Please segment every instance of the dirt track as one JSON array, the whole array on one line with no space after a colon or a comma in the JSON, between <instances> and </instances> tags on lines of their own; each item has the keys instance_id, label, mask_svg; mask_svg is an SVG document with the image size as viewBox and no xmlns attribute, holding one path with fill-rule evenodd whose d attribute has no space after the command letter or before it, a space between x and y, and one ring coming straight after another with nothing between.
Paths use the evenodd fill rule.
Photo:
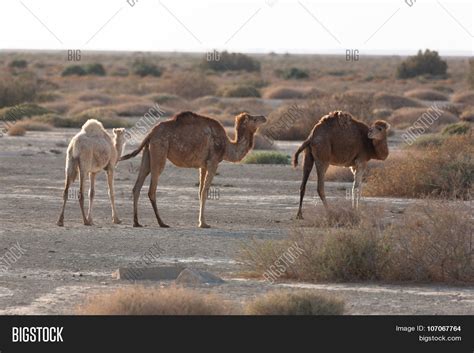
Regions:
<instances>
[{"instance_id":1,"label":"dirt track","mask_svg":"<svg viewBox=\"0 0 474 353\"><path fill-rule=\"evenodd\" d=\"M255 238L281 238L294 225L300 178L300 173L289 166L266 166L223 163L219 168L214 184L219 191L219 199L208 201L207 220L213 228L204 230L197 228L198 206L197 190L198 174L196 170L176 168L169 163L160 179L158 190L158 204L162 217L172 228L163 230L157 225L144 188L140 202L140 220L147 227L136 229L131 227L132 209L131 192L140 158L119 165L116 174L116 194L118 211L123 223L119 225L112 225L104 173L97 178L94 227L82 226L77 200L70 200L66 209L65 228L54 225L60 211L66 143L76 131L70 130L56 130L52 132L30 132L24 137L0 137L0 257L17 241L26 250L25 254L5 271L0 271L0 314L28 314L71 313L74 307L89 293L128 284L112 279L111 274L117 268L138 260L149 247L156 243L164 250L160 262L183 262L195 268L207 269L228 279L227 284L199 290L216 292L239 301L277 287L301 286L305 284L270 285L260 281L237 280L238 265L235 261L235 255L240 243ZM346 299L348 312L354 314L474 314L474 288L468 287L375 285L371 284L317 284L308 287L336 294ZM346 184L327 183L327 195L344 197ZM368 199L364 202L381 202L395 208L405 207L409 200ZM310 184L307 199L306 214L310 215L315 197L314 184ZM290 152L296 144L283 142L279 147ZM165 282L148 285L170 285Z\"/></svg>"}]
</instances>

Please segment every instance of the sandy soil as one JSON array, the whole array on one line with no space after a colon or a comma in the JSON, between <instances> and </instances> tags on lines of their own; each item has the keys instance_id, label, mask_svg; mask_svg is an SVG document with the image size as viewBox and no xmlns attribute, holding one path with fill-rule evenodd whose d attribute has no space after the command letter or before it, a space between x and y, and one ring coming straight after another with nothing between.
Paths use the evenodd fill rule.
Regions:
<instances>
[{"instance_id":1,"label":"sandy soil","mask_svg":"<svg viewBox=\"0 0 474 353\"><path fill-rule=\"evenodd\" d=\"M68 314L89 294L131 284L126 282L114 280L111 275L117 268L138 261L144 252L156 243L164 250L160 258L163 263L183 262L190 267L212 271L228 280L224 285L196 288L201 291L211 291L241 302L272 289L302 287L335 294L345 299L349 314L474 314L474 287L464 287L361 284L316 284L284 283L273 285L258 280L243 280L238 278L239 265L235 260L240 244L253 238L283 238L296 223L294 216L296 212L301 171L295 171L289 166L265 166L222 163L214 183L219 190L219 199L208 201L207 220L214 228L204 230L197 228L198 206L197 188L198 174L196 170L176 168L169 163L160 179L158 190L158 203L162 218L173 228L163 229L158 227L144 188L140 202L140 216L145 228L135 229L131 226L132 210L131 190L136 177L140 158L118 165L116 176L116 192L119 214L123 221L121 225L112 225L104 173L98 177L94 215L95 227L82 226L77 199L68 202L64 229L54 225L60 211L66 144L75 131L57 129L51 132L30 132L24 137L0 137L0 257L17 242L27 251L19 260L0 273L0 314ZM414 200L367 198L365 203L383 203L387 205L387 218ZM327 183L327 193L330 197L344 197L347 183ZM317 201L314 183L309 186L305 214L317 216L312 205ZM289 153L294 150L297 143L279 143L280 149ZM168 286L170 282L163 282L146 285Z\"/></svg>"}]
</instances>

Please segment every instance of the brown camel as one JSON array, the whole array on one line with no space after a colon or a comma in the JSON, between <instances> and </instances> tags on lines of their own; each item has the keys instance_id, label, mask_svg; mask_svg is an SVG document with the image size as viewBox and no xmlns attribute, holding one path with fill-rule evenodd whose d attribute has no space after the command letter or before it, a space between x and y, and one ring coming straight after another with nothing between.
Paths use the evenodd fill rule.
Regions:
<instances>
[{"instance_id":1,"label":"brown camel","mask_svg":"<svg viewBox=\"0 0 474 353\"><path fill-rule=\"evenodd\" d=\"M125 141L123 128L113 129L113 140L109 135L104 128L101 122L94 119L89 119L82 127L81 131L73 137L68 147L67 152L65 174L65 187L63 193L63 206L57 224L59 226L64 226L64 213L67 200L69 187L74 181L79 173L80 179L79 202L84 224L89 225L93 225L92 214L92 205L95 192L95 182L96 174L102 170L105 170L107 174L109 194L112 210L112 218L114 223L118 224L120 223L115 206L114 187L114 169L121 155ZM84 210L84 187L87 175L90 179L89 198L89 207L87 217Z\"/></svg>"},{"instance_id":2,"label":"brown camel","mask_svg":"<svg viewBox=\"0 0 474 353\"><path fill-rule=\"evenodd\" d=\"M330 165L350 167L354 175L354 180L352 192L352 206L358 208L361 192L362 178L367 166L367 162L371 159L385 160L389 153L387 142L387 132L390 126L387 122L380 120L375 121L370 127L362 122L355 119L347 112L335 111L321 118L312 130L309 136L294 154L293 165L297 167L299 154L304 151L303 177L300 189L300 199L297 219L302 219L302 206L306 185L314 164L316 168L318 179L318 193L325 207L327 206L324 188L325 173Z\"/></svg>"},{"instance_id":3,"label":"brown camel","mask_svg":"<svg viewBox=\"0 0 474 353\"><path fill-rule=\"evenodd\" d=\"M156 200L156 191L159 177L163 170L168 159L178 167L193 168L200 168L200 173L199 197L200 201L199 228L210 228L205 221L204 210L209 187L216 172L219 163L224 160L234 162L241 161L253 146L254 135L259 126L266 122L266 118L262 116L253 116L247 113L242 113L235 117L235 138L232 142L228 137L222 124L211 118L199 115L192 112L181 112L170 119L155 125L136 150L124 156L119 160L126 160L135 156L143 149L142 161L138 177L133 190L134 212L134 227L139 227L137 206L141 188L147 176L151 173L151 180L148 195L158 222L161 227L168 227L159 216Z\"/></svg>"}]
</instances>

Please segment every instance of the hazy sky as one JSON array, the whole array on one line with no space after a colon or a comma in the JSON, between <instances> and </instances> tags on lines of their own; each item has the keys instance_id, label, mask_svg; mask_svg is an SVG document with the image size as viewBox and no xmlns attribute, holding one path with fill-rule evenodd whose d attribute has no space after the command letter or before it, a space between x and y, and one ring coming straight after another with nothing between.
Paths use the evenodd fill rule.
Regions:
<instances>
[{"instance_id":1,"label":"hazy sky","mask_svg":"<svg viewBox=\"0 0 474 353\"><path fill-rule=\"evenodd\" d=\"M73 0L0 0L0 49L69 49L155 51L193 51L204 52L212 49L249 52L344 53L346 49L358 49L361 54L368 53L405 54L424 48L437 50L444 55L456 54L474 55L474 0L433 0L325 1L303 0L299 1L265 0L248 1L176 0Z\"/></svg>"}]
</instances>

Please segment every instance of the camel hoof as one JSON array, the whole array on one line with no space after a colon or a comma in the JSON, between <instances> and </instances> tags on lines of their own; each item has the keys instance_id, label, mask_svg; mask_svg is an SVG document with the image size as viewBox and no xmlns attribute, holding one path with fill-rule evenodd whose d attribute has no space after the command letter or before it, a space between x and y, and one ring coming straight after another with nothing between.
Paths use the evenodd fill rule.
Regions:
<instances>
[{"instance_id":1,"label":"camel hoof","mask_svg":"<svg viewBox=\"0 0 474 353\"><path fill-rule=\"evenodd\" d=\"M57 224L57 226L63 227L64 226L64 222L63 221L59 221L55 224Z\"/></svg>"},{"instance_id":2,"label":"camel hoof","mask_svg":"<svg viewBox=\"0 0 474 353\"><path fill-rule=\"evenodd\" d=\"M139 228L144 227L142 225L137 222L133 224L133 227L135 227Z\"/></svg>"},{"instance_id":3,"label":"camel hoof","mask_svg":"<svg viewBox=\"0 0 474 353\"><path fill-rule=\"evenodd\" d=\"M302 214L300 213L298 213L296 217L296 219L300 220L304 219Z\"/></svg>"},{"instance_id":4,"label":"camel hoof","mask_svg":"<svg viewBox=\"0 0 474 353\"><path fill-rule=\"evenodd\" d=\"M93 225L89 222L84 222L84 225L87 226L91 226Z\"/></svg>"},{"instance_id":5,"label":"camel hoof","mask_svg":"<svg viewBox=\"0 0 474 353\"><path fill-rule=\"evenodd\" d=\"M166 224L162 223L158 225L162 228L170 228L170 226Z\"/></svg>"},{"instance_id":6,"label":"camel hoof","mask_svg":"<svg viewBox=\"0 0 474 353\"><path fill-rule=\"evenodd\" d=\"M114 219L113 222L115 224L120 224L123 222L119 219Z\"/></svg>"},{"instance_id":7,"label":"camel hoof","mask_svg":"<svg viewBox=\"0 0 474 353\"><path fill-rule=\"evenodd\" d=\"M211 226L205 223L201 223L200 225L199 223L199 228L211 228Z\"/></svg>"}]
</instances>

